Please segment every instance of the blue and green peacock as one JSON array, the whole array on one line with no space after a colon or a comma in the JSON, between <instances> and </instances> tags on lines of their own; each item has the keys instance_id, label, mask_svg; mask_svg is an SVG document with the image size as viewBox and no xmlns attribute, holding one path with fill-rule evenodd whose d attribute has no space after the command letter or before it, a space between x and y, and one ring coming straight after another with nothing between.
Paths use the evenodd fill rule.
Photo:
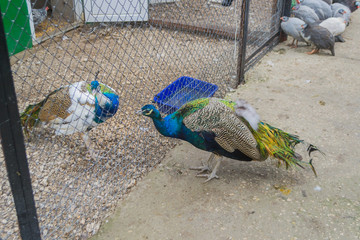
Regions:
<instances>
[{"instance_id":1,"label":"blue and green peacock","mask_svg":"<svg viewBox=\"0 0 360 240\"><path fill-rule=\"evenodd\" d=\"M119 103L119 98L114 89L96 80L89 83L82 81L65 86L59 88L50 93L45 99L36 104L28 106L20 116L21 121L25 134L28 136L32 128L41 124L46 125L55 130L55 135L68 135L80 132L86 146L90 152L93 158L96 157L91 150L91 144L88 135L88 131L115 115L118 109Z\"/></svg>"},{"instance_id":2,"label":"blue and green peacock","mask_svg":"<svg viewBox=\"0 0 360 240\"><path fill-rule=\"evenodd\" d=\"M303 168L302 163L302 156L295 152L295 146L300 143L305 143L298 136L290 134L261 121L254 108L244 100L230 101L217 98L202 98L187 103L175 112L163 118L158 110L152 105L146 105L142 107L141 112L144 116L151 117L156 128L163 136L181 139L190 143L197 148L213 153L210 157L206 165L191 169L200 170L199 177L206 177L208 181L214 178L218 178L216 172L219 167L222 156L242 161L263 161L270 157L277 159L281 162L285 163L287 167L297 165ZM307 152L311 161L307 162L316 175L310 156L312 152L316 151L320 152L318 148L311 144L307 144ZM209 169L209 163L216 157L217 161L212 171ZM211 174L200 174L210 170Z\"/></svg>"}]
</instances>

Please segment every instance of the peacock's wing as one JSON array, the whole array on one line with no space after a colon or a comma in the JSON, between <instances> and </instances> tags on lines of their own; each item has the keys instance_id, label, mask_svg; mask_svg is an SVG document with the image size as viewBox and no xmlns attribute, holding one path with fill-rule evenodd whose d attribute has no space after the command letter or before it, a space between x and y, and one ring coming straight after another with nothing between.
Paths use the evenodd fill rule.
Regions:
<instances>
[{"instance_id":1,"label":"peacock's wing","mask_svg":"<svg viewBox=\"0 0 360 240\"><path fill-rule=\"evenodd\" d=\"M205 99L200 99L191 102L179 109L179 113L183 114L183 124L192 131L197 132L202 132L213 133L206 136L214 136L214 140L225 150L231 153L238 150L254 160L265 160L266 157L262 157L257 147L257 143L251 131L247 122L236 114L234 108L236 103L215 98L209 98Z\"/></svg>"},{"instance_id":2,"label":"peacock's wing","mask_svg":"<svg viewBox=\"0 0 360 240\"><path fill-rule=\"evenodd\" d=\"M48 96L39 113L39 120L45 123L49 123L52 128L56 130L56 134L62 134L66 135L84 131L96 125L96 124L93 120L95 116L95 97L88 91L86 82L82 81L59 89L54 93Z\"/></svg>"}]
</instances>

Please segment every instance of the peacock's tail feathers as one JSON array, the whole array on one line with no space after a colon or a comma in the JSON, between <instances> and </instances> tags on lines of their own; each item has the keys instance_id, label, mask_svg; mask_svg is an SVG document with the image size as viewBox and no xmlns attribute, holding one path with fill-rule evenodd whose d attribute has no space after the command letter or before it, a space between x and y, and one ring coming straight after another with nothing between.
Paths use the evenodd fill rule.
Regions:
<instances>
[{"instance_id":1,"label":"peacock's tail feathers","mask_svg":"<svg viewBox=\"0 0 360 240\"><path fill-rule=\"evenodd\" d=\"M301 164L303 157L299 154L295 152L295 146L300 143L307 145L307 152L309 156L309 161L308 163L316 176L317 175L312 163L311 152L318 151L323 154L317 147L311 144L306 143L297 136L283 131L283 130L273 127L266 123L260 122L258 126L258 130L253 132L255 138L258 143L260 154L265 157L269 156L273 157L285 163L286 167L293 166L299 166L303 168Z\"/></svg>"},{"instance_id":2,"label":"peacock's tail feathers","mask_svg":"<svg viewBox=\"0 0 360 240\"><path fill-rule=\"evenodd\" d=\"M43 104L45 100L33 105L29 105L21 114L20 116L20 120L24 130L25 134L28 136L31 129L35 126L36 126L39 121L39 113Z\"/></svg>"},{"instance_id":3,"label":"peacock's tail feathers","mask_svg":"<svg viewBox=\"0 0 360 240\"><path fill-rule=\"evenodd\" d=\"M40 102L39 103L27 106L25 110L20 114L20 121L26 135L28 136L30 131L34 127L40 122L39 115L42 108L47 101L49 97L56 93L57 92L63 88L59 88L50 93L45 99Z\"/></svg>"}]
</instances>

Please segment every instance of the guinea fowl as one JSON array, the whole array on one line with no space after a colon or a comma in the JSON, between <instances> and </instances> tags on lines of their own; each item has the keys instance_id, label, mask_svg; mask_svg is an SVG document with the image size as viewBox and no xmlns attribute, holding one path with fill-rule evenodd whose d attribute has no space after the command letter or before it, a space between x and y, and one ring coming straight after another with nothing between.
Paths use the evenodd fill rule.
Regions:
<instances>
[{"instance_id":1,"label":"guinea fowl","mask_svg":"<svg viewBox=\"0 0 360 240\"><path fill-rule=\"evenodd\" d=\"M356 11L359 7L360 9L360 1L354 0L334 0L333 3L340 3L348 7L351 11L352 12Z\"/></svg>"},{"instance_id":2,"label":"guinea fowl","mask_svg":"<svg viewBox=\"0 0 360 240\"><path fill-rule=\"evenodd\" d=\"M70 85L59 88L49 94L45 99L38 103L33 105L29 105L20 116L21 121L25 134L29 135L30 130L34 127L38 126L40 123L46 125L55 130L55 135L68 135L80 132L85 144L93 158L97 158L91 151L90 142L87 135L88 131L115 115L119 105L119 98L113 89L106 85L95 80L89 84L84 81L74 83Z\"/></svg>"},{"instance_id":3,"label":"guinea fowl","mask_svg":"<svg viewBox=\"0 0 360 240\"><path fill-rule=\"evenodd\" d=\"M345 19L346 21L346 25L348 26L350 22L351 10L346 6L342 4L338 3L335 3L331 5L332 12L332 16L335 17L341 17Z\"/></svg>"},{"instance_id":4,"label":"guinea fowl","mask_svg":"<svg viewBox=\"0 0 360 240\"><path fill-rule=\"evenodd\" d=\"M34 25L35 27L37 26L46 19L47 15L47 11L50 9L46 6L42 7L44 8L38 9L32 9L32 13Z\"/></svg>"},{"instance_id":5,"label":"guinea fowl","mask_svg":"<svg viewBox=\"0 0 360 240\"><path fill-rule=\"evenodd\" d=\"M298 4L292 8L292 13L295 15L293 16L302 20L306 23L309 24L320 21L319 17L318 16L313 9L305 5L300 5Z\"/></svg>"},{"instance_id":6,"label":"guinea fowl","mask_svg":"<svg viewBox=\"0 0 360 240\"><path fill-rule=\"evenodd\" d=\"M332 16L332 13L330 5L321 0L296 0L298 4L304 5L309 7L311 8L315 11L318 16L320 20L324 20Z\"/></svg>"},{"instance_id":7,"label":"guinea fowl","mask_svg":"<svg viewBox=\"0 0 360 240\"><path fill-rule=\"evenodd\" d=\"M323 21L319 24L320 26L325 28L335 37L335 41L337 38L339 42L345 42L341 35L345 30L346 28L346 20L343 19L345 18L339 17L331 17L333 18L329 18Z\"/></svg>"},{"instance_id":8,"label":"guinea fowl","mask_svg":"<svg viewBox=\"0 0 360 240\"><path fill-rule=\"evenodd\" d=\"M308 43L313 44L315 45L315 49L310 52L307 53L310 54L318 53L320 49L326 49L330 50L333 56L335 56L335 52L334 47L335 43L335 39L333 35L330 31L323 27L317 24L305 24L302 26L303 30L301 34L304 40Z\"/></svg>"},{"instance_id":9,"label":"guinea fowl","mask_svg":"<svg viewBox=\"0 0 360 240\"><path fill-rule=\"evenodd\" d=\"M280 18L282 20L281 25L282 30L288 35L292 36L293 37L293 41L289 46L296 48L298 44L298 41L304 41L300 33L302 31L302 27L301 26L306 23L302 20L298 18L284 16ZM296 41L296 44L293 43Z\"/></svg>"},{"instance_id":10,"label":"guinea fowl","mask_svg":"<svg viewBox=\"0 0 360 240\"><path fill-rule=\"evenodd\" d=\"M310 154L315 151L319 151L316 147L310 144L306 144L310 162L300 161L304 158L299 154L295 152L295 146L300 143L305 143L294 135L285 132L266 123L260 121L258 115L253 107L243 100L239 100L235 102L217 98L202 98L191 101L185 104L175 112L163 118L158 110L152 105L146 105L142 107L141 112L143 115L151 118L157 130L163 135L168 137L181 139L186 141L198 148L212 153L206 165L190 169L198 170L202 173L206 171L210 171L209 164L216 156L217 162L210 174L197 174L198 177L206 177L208 181L214 178L218 178L216 173L222 156L241 161L263 161L270 157L274 158L288 166L293 166L297 165L302 167L303 162L309 164L316 175L315 170L312 165L312 161Z\"/></svg>"}]
</instances>

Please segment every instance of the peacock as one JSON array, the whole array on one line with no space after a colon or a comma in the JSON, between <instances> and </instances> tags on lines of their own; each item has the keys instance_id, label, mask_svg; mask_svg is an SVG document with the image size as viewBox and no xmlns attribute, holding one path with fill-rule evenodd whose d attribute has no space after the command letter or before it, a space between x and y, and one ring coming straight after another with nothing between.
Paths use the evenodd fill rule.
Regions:
<instances>
[{"instance_id":1,"label":"peacock","mask_svg":"<svg viewBox=\"0 0 360 240\"><path fill-rule=\"evenodd\" d=\"M85 81L82 81L58 88L45 97L45 99L36 104L30 105L20 114L20 118L25 134L28 136L33 127L40 125L45 125L55 130L55 135L68 135L80 132L87 148L94 159L96 157L91 150L91 143L88 136L88 132L93 128L115 115L118 109L119 103L119 98L114 89L102 83L99 83L96 79L89 84Z\"/></svg>"},{"instance_id":2,"label":"peacock","mask_svg":"<svg viewBox=\"0 0 360 240\"><path fill-rule=\"evenodd\" d=\"M279 164L283 162L287 167L296 165L305 168L301 165L305 163L309 165L316 176L317 175L312 163L311 153L315 151L321 152L316 146L306 143L297 136L286 132L261 121L259 116L251 105L244 100L240 99L235 102L217 98L202 98L191 101L185 104L175 112L163 118L154 105L144 105L139 113L152 119L157 130L163 135L167 137L182 139L190 143L194 146L198 148L212 153L206 164L191 169L200 171L197 177L206 177L206 182L214 178L218 178L216 172L220 165L221 158L224 157L242 161L263 161L270 157L277 159ZM309 162L302 161L302 156L295 152L295 146L300 143L306 144ZM212 171L209 166L210 162L215 158L217 160L215 166ZM211 172L209 175L204 172Z\"/></svg>"}]
</instances>

